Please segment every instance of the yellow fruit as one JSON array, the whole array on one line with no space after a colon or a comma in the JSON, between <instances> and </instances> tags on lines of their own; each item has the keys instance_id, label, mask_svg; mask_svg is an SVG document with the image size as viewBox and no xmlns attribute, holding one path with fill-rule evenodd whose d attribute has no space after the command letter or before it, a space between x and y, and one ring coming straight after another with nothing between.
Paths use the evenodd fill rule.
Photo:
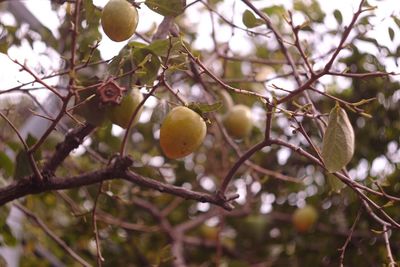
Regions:
<instances>
[{"instance_id":1,"label":"yellow fruit","mask_svg":"<svg viewBox=\"0 0 400 267\"><path fill-rule=\"evenodd\" d=\"M224 118L223 122L226 129L229 135L236 139L240 139L244 138L250 134L253 126L252 116L250 108L244 105L234 105L228 112Z\"/></svg>"},{"instance_id":2,"label":"yellow fruit","mask_svg":"<svg viewBox=\"0 0 400 267\"><path fill-rule=\"evenodd\" d=\"M107 114L112 123L116 124L125 129L127 129L129 124L129 120L143 99L143 96L138 89L133 89L130 94L124 97L119 105L109 107ZM133 127L137 123L143 110L143 105L139 110L134 119L132 125Z\"/></svg>"},{"instance_id":3,"label":"yellow fruit","mask_svg":"<svg viewBox=\"0 0 400 267\"><path fill-rule=\"evenodd\" d=\"M118 42L124 41L130 38L136 30L138 22L138 13L136 8L126 0L110 0L105 6L102 13L101 20L101 24L104 31L107 36L112 40Z\"/></svg>"},{"instance_id":4,"label":"yellow fruit","mask_svg":"<svg viewBox=\"0 0 400 267\"><path fill-rule=\"evenodd\" d=\"M206 135L207 128L205 122L201 116L189 108L183 106L179 106L172 109L167 115L162 124L160 131L160 143L162 150L167 157L174 159L185 157L195 151L202 143Z\"/></svg>"},{"instance_id":5,"label":"yellow fruit","mask_svg":"<svg viewBox=\"0 0 400 267\"><path fill-rule=\"evenodd\" d=\"M307 205L304 207L296 210L293 215L292 220L293 224L295 228L298 232L307 232L315 223L318 217L318 214L314 207L310 206L311 205Z\"/></svg>"}]
</instances>

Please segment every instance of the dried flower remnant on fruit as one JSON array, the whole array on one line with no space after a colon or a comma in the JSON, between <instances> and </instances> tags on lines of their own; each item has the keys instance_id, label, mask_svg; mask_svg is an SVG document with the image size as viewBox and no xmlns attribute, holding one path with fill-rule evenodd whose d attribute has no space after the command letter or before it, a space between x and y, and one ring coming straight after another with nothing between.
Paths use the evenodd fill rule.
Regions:
<instances>
[{"instance_id":1,"label":"dried flower remnant on fruit","mask_svg":"<svg viewBox=\"0 0 400 267\"><path fill-rule=\"evenodd\" d=\"M98 86L97 92L100 98L100 101L104 104L120 104L124 93L126 90L125 88L118 85L115 81L110 79L111 80L108 80L99 87Z\"/></svg>"}]
</instances>

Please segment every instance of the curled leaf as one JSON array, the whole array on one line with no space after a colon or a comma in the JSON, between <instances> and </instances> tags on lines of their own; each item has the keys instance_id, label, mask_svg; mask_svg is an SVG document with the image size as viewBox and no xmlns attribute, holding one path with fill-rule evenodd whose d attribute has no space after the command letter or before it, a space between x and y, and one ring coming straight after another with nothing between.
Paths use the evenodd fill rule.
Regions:
<instances>
[{"instance_id":1,"label":"curled leaf","mask_svg":"<svg viewBox=\"0 0 400 267\"><path fill-rule=\"evenodd\" d=\"M353 128L344 109L337 105L331 111L329 117L328 125L323 138L322 154L322 158L328 171L332 173L338 171L344 167L351 159L354 153L354 133Z\"/></svg>"}]
</instances>

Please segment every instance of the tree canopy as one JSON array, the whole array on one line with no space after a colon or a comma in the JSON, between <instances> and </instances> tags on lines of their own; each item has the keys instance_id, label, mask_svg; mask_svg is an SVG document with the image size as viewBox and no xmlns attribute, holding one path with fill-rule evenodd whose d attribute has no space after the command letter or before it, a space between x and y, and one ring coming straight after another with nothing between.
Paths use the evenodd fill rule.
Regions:
<instances>
[{"instance_id":1,"label":"tree canopy","mask_svg":"<svg viewBox=\"0 0 400 267\"><path fill-rule=\"evenodd\" d=\"M104 5L98 5L92 0L48 0L60 23L52 28L47 27L20 1L0 1L0 64L16 67L26 78L3 77L17 85L0 87L0 207L1 246L17 250L14 256L0 251L4 263L26 266L374 266L397 266L400 261L400 147L400 91L398 74L400 11L381 17L383 1L354 0L348 9L326 13L317 0L304 1L294 0L280 6L273 1L181 0L109 0L115 5L106 18ZM102 42L111 42L108 36L115 41L110 45L121 48L117 54L106 59ZM150 16L163 19L140 31ZM23 60L15 56L25 48L32 52ZM20 213L18 219L13 218L14 212ZM383 26L387 32L376 32Z\"/></svg>"}]
</instances>

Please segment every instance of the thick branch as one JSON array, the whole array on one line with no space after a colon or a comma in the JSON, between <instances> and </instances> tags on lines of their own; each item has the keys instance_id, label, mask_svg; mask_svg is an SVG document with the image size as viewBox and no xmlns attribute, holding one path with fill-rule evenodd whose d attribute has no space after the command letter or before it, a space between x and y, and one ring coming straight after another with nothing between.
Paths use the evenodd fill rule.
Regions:
<instances>
[{"instance_id":1,"label":"thick branch","mask_svg":"<svg viewBox=\"0 0 400 267\"><path fill-rule=\"evenodd\" d=\"M56 146L56 151L53 155L45 165L43 170L49 172L54 172L57 168L65 159L69 154L70 152L76 148L82 143L84 138L95 128L91 125L86 125L76 129L70 132L66 135L65 140L61 143Z\"/></svg>"},{"instance_id":2,"label":"thick branch","mask_svg":"<svg viewBox=\"0 0 400 267\"><path fill-rule=\"evenodd\" d=\"M0 189L0 206L5 204L13 200L29 195L55 190L71 189L94 184L104 181L120 178L129 181L138 185L185 198L195 200L201 202L208 202L219 206L227 210L233 210L233 205L228 201L222 200L215 195L190 190L180 187L164 183L148 178L127 170L128 167L132 165L132 160L128 157L124 157L116 160L113 164L106 168L91 172L85 173L80 175L69 177L60 177L52 176L41 183L36 183L32 180L32 176L25 177L20 180ZM232 200L238 197L236 194L228 199Z\"/></svg>"}]
</instances>

